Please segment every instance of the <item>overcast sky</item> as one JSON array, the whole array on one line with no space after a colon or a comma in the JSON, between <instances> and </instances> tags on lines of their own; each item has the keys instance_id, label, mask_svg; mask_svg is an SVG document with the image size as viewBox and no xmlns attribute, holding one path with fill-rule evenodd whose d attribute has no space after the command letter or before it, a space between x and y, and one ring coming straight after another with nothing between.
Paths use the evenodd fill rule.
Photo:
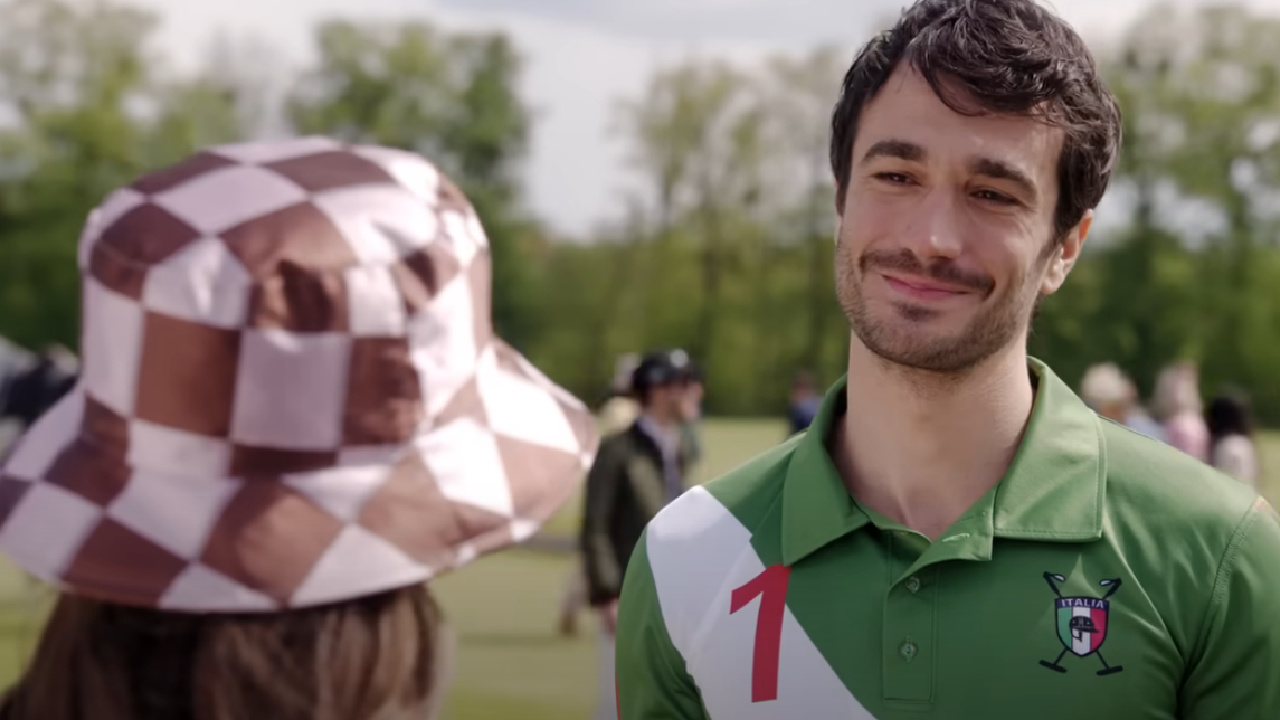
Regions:
<instances>
[{"instance_id":1,"label":"overcast sky","mask_svg":"<svg viewBox=\"0 0 1280 720\"><path fill-rule=\"evenodd\" d=\"M626 182L619 144L607 133L615 100L638 93L655 67L693 53L751 61L780 50L802 49L823 42L839 43L854 51L877 21L897 13L905 3L900 0L356 0L132 0L157 9L165 20L161 32L162 49L185 65L199 61L216 31L251 35L269 44L284 68L301 66L312 57L309 31L316 21L332 17L385 18L424 18L455 29L498 28L510 33L528 61L521 92L537 113L527 175L527 196L533 210L561 231L578 234L618 214L618 190ZM1053 4L1091 40L1123 28L1147 7L1147 0L1059 0ZM1280 13L1279 0L1245 0L1252 6Z\"/></svg>"}]
</instances>

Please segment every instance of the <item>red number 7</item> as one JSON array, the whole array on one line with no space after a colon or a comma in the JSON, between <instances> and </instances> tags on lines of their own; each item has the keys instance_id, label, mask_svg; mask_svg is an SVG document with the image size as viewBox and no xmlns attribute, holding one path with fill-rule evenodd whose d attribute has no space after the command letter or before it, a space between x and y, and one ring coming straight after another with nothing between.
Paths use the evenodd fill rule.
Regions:
<instances>
[{"instance_id":1,"label":"red number 7","mask_svg":"<svg viewBox=\"0 0 1280 720\"><path fill-rule=\"evenodd\" d=\"M776 700L778 692L779 660L782 627L786 608L786 599L790 568L784 565L774 565L767 568L758 576L732 591L730 613L736 613L754 599L760 597L753 653L751 697L753 703Z\"/></svg>"}]
</instances>

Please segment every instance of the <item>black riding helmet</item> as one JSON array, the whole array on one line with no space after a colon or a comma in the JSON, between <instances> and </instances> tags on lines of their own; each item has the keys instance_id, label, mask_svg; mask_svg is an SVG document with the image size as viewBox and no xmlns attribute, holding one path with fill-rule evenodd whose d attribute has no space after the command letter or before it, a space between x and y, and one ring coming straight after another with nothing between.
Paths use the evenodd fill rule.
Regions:
<instances>
[{"instance_id":1,"label":"black riding helmet","mask_svg":"<svg viewBox=\"0 0 1280 720\"><path fill-rule=\"evenodd\" d=\"M646 353L632 375L632 391L636 398L644 398L651 388L681 383L702 381L700 371L687 352L681 349L670 349Z\"/></svg>"}]
</instances>

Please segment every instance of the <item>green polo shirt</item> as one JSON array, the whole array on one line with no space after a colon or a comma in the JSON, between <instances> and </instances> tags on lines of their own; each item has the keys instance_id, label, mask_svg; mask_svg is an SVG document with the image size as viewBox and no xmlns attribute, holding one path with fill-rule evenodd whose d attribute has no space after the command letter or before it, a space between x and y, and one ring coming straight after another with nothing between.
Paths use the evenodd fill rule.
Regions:
<instances>
[{"instance_id":1,"label":"green polo shirt","mask_svg":"<svg viewBox=\"0 0 1280 720\"><path fill-rule=\"evenodd\" d=\"M671 504L649 524L628 569L618 612L617 677L620 720L889 720L927 718L958 720L1272 720L1280 719L1280 516L1251 490L1167 446L1099 418L1043 364L1032 360L1037 396L1023 442L1005 478L935 542L856 503L846 491L823 444L844 406L844 382L830 390L812 429Z\"/></svg>"}]
</instances>

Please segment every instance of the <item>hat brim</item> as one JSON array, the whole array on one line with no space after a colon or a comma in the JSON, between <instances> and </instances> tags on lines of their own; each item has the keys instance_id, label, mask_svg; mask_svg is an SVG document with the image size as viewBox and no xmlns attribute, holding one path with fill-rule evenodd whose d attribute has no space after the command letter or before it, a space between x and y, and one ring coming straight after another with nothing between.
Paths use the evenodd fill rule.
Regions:
<instances>
[{"instance_id":1,"label":"hat brim","mask_svg":"<svg viewBox=\"0 0 1280 720\"><path fill-rule=\"evenodd\" d=\"M506 345L495 341L483 354L473 377L412 441L322 470L272 477L219 477L142 467L126 441L117 446L91 437L95 416L108 411L79 385L35 424L0 465L0 547L20 568L64 591L113 602L183 612L265 612L330 603L414 584L531 536L575 491L596 450L597 432L591 412Z\"/></svg>"}]
</instances>

